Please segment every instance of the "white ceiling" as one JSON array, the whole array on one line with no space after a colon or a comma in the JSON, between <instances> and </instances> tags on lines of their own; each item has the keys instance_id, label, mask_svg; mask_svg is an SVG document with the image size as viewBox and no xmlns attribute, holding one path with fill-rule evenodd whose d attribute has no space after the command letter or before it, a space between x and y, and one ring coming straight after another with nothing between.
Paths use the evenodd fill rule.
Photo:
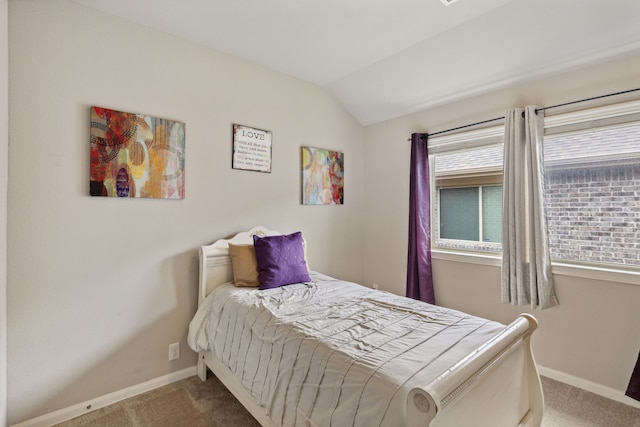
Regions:
<instances>
[{"instance_id":1,"label":"white ceiling","mask_svg":"<svg viewBox=\"0 0 640 427\"><path fill-rule=\"evenodd\" d=\"M257 63L323 87L339 100L361 124L367 125L523 81L640 51L640 0L460 0L446 7L439 0L74 0L81 3L183 38Z\"/></svg>"}]
</instances>

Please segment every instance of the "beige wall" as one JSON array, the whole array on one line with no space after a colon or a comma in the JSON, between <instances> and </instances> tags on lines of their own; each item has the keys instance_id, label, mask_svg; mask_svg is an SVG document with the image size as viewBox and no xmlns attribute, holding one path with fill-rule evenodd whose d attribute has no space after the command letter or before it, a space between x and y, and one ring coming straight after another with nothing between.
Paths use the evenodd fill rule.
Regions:
<instances>
[{"instance_id":1,"label":"beige wall","mask_svg":"<svg viewBox=\"0 0 640 427\"><path fill-rule=\"evenodd\" d=\"M539 319L540 327L534 338L534 352L540 365L600 386L613 389L620 394L625 390L640 346L640 286L554 274L560 306L542 311L500 304L499 291L499 264L493 260L482 261L478 264L442 259L434 255L433 264L436 300L439 304L508 323L520 312L531 312ZM410 144L406 141L412 132L433 132L486 119L503 116L506 108L534 104L546 106L640 87L640 56L634 56L525 84L432 109L408 116L366 127L365 176L367 184L365 189L364 278L366 283L378 282L382 288L404 295L406 270L409 164Z\"/></svg>"},{"instance_id":2,"label":"beige wall","mask_svg":"<svg viewBox=\"0 0 640 427\"><path fill-rule=\"evenodd\" d=\"M196 306L198 246L258 224L284 232L302 230L308 242L311 268L354 281L362 277L360 213L364 203L363 128L331 97L315 86L65 0L22 0L9 2L10 116L8 243L8 311L9 423L16 423L196 365L195 356L185 344L187 326ZM96 105L186 122L186 200L122 200L88 197L89 105ZM300 147L304 145L340 150L345 154L345 206L300 206ZM273 172L269 174L231 170L231 127L233 122L273 131ZM169 343L182 342L182 357L173 363L167 361Z\"/></svg>"},{"instance_id":3,"label":"beige wall","mask_svg":"<svg viewBox=\"0 0 640 427\"><path fill-rule=\"evenodd\" d=\"M8 12L8 0L0 0L0 47L0 427L6 427L7 409L7 373L6 344L7 340L6 315L7 309L6 305L7 271L6 267L7 225L7 177L8 135L8 32L7 28Z\"/></svg>"}]
</instances>

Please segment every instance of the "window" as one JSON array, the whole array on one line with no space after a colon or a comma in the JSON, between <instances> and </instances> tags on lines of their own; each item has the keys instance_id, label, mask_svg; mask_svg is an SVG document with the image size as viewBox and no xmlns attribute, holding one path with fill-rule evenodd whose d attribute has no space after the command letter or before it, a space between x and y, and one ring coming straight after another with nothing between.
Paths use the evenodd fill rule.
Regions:
<instances>
[{"instance_id":1,"label":"window","mask_svg":"<svg viewBox=\"0 0 640 427\"><path fill-rule=\"evenodd\" d=\"M435 198L434 221L436 235L435 246L442 248L494 252L500 252L502 208L502 144L490 138L488 146L465 148L434 155L433 164L435 172Z\"/></svg>"},{"instance_id":2,"label":"window","mask_svg":"<svg viewBox=\"0 0 640 427\"><path fill-rule=\"evenodd\" d=\"M622 104L545 117L545 206L549 230L549 243L552 261L567 263L605 264L609 267L640 268L640 100ZM502 141L503 125L487 129L434 138L429 141L431 167L433 240L435 248L496 253L501 252L502 192Z\"/></svg>"},{"instance_id":3,"label":"window","mask_svg":"<svg viewBox=\"0 0 640 427\"><path fill-rule=\"evenodd\" d=\"M445 239L452 239L482 242L495 242L500 243L501 239L502 197L502 185L492 185L490 186L478 186L440 189L440 238Z\"/></svg>"},{"instance_id":4,"label":"window","mask_svg":"<svg viewBox=\"0 0 640 427\"><path fill-rule=\"evenodd\" d=\"M480 237L480 232L482 220L480 213L480 209L481 203L480 198L480 187L463 187L459 188L446 188L440 189L440 237L443 239L451 239L475 241L482 241Z\"/></svg>"},{"instance_id":5,"label":"window","mask_svg":"<svg viewBox=\"0 0 640 427\"><path fill-rule=\"evenodd\" d=\"M640 121L632 124L608 126L547 136L544 141L546 186L545 191L550 250L552 259L565 261L640 266Z\"/></svg>"}]
</instances>

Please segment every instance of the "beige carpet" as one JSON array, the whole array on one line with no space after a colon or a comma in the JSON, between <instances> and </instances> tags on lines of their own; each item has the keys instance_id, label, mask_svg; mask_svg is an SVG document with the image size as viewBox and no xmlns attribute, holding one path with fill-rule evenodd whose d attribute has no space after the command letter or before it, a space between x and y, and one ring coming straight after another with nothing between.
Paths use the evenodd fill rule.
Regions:
<instances>
[{"instance_id":1,"label":"beige carpet","mask_svg":"<svg viewBox=\"0 0 640 427\"><path fill-rule=\"evenodd\" d=\"M206 382L202 382L195 376L160 388L84 415L58 425L57 427L105 426L130 427L258 427L260 426L215 377L212 374ZM542 427L640 427L640 410L543 377L542 381L545 394L545 412Z\"/></svg>"},{"instance_id":2,"label":"beige carpet","mask_svg":"<svg viewBox=\"0 0 640 427\"><path fill-rule=\"evenodd\" d=\"M545 409L542 427L640 427L640 409L635 408L565 384L543 377L542 382L545 399Z\"/></svg>"},{"instance_id":3,"label":"beige carpet","mask_svg":"<svg viewBox=\"0 0 640 427\"><path fill-rule=\"evenodd\" d=\"M84 415L57 425L59 427L101 426L135 427L259 427L259 423L251 416L219 381L216 377L211 374L205 383L195 376L148 392Z\"/></svg>"}]
</instances>

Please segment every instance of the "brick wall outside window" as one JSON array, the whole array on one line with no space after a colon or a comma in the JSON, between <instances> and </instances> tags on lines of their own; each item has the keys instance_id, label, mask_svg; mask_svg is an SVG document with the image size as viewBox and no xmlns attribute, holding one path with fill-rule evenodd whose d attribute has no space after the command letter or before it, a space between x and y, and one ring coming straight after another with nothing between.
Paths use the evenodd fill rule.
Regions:
<instances>
[{"instance_id":1,"label":"brick wall outside window","mask_svg":"<svg viewBox=\"0 0 640 427\"><path fill-rule=\"evenodd\" d=\"M640 164L633 165L610 165L559 170L546 170L546 190L547 216L551 254L552 259L610 263L640 266Z\"/></svg>"}]
</instances>

